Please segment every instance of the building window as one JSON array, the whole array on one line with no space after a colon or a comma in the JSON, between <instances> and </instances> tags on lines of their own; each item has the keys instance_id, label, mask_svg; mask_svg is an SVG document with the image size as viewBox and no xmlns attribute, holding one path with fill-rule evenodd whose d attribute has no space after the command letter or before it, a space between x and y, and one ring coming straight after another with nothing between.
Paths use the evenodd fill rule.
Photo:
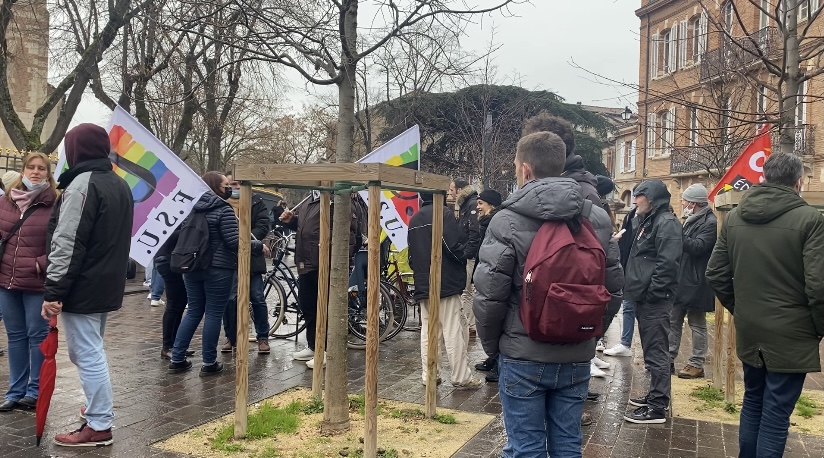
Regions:
<instances>
[{"instance_id":1,"label":"building window","mask_svg":"<svg viewBox=\"0 0 824 458\"><path fill-rule=\"evenodd\" d=\"M607 155L606 165L608 172L614 176L615 170L614 168L615 164L615 149L613 148L609 148Z\"/></svg>"},{"instance_id":2,"label":"building window","mask_svg":"<svg viewBox=\"0 0 824 458\"><path fill-rule=\"evenodd\" d=\"M667 29L661 36L662 48L663 73L666 74L671 72L672 70L671 66L674 65L673 54L674 46L671 39L672 37L672 31Z\"/></svg>"},{"instance_id":3,"label":"building window","mask_svg":"<svg viewBox=\"0 0 824 458\"><path fill-rule=\"evenodd\" d=\"M673 107L666 111L663 111L658 114L658 125L660 129L659 142L659 149L662 155L666 156L670 154L674 146L675 134L675 108Z\"/></svg>"},{"instance_id":4,"label":"building window","mask_svg":"<svg viewBox=\"0 0 824 458\"><path fill-rule=\"evenodd\" d=\"M634 172L636 167L636 140L632 140L632 141L628 143L629 156L628 159L629 168L628 172Z\"/></svg>"},{"instance_id":5,"label":"building window","mask_svg":"<svg viewBox=\"0 0 824 458\"><path fill-rule=\"evenodd\" d=\"M806 95L807 81L804 81L799 87L798 95L797 99L796 116L796 126L800 126L806 123Z\"/></svg>"},{"instance_id":6,"label":"building window","mask_svg":"<svg viewBox=\"0 0 824 458\"><path fill-rule=\"evenodd\" d=\"M689 139L691 147L697 146L698 142L698 110L695 106L690 109L690 126Z\"/></svg>"},{"instance_id":7,"label":"building window","mask_svg":"<svg viewBox=\"0 0 824 458\"><path fill-rule=\"evenodd\" d=\"M649 68L649 74L651 78L656 78L659 73L659 51L660 43L659 36L660 35L656 34L651 37L649 53L650 57Z\"/></svg>"},{"instance_id":8,"label":"building window","mask_svg":"<svg viewBox=\"0 0 824 458\"><path fill-rule=\"evenodd\" d=\"M728 34L732 34L735 18L733 2L728 0L722 7L722 23L724 27L724 31L728 33Z\"/></svg>"},{"instance_id":9,"label":"building window","mask_svg":"<svg viewBox=\"0 0 824 458\"><path fill-rule=\"evenodd\" d=\"M645 144L647 152L647 157L651 158L655 156L656 152L657 116L655 113L647 113L647 120Z\"/></svg>"}]
</instances>

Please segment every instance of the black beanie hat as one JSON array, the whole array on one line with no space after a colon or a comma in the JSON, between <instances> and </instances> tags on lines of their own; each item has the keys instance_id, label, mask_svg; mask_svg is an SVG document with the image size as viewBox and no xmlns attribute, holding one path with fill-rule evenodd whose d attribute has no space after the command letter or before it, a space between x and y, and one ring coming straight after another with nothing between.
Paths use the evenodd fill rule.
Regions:
<instances>
[{"instance_id":1,"label":"black beanie hat","mask_svg":"<svg viewBox=\"0 0 824 458\"><path fill-rule=\"evenodd\" d=\"M107 131L102 127L89 123L83 123L68 131L64 140L64 149L69 167L73 167L82 162L90 160L108 158L112 148Z\"/></svg>"},{"instance_id":2,"label":"black beanie hat","mask_svg":"<svg viewBox=\"0 0 824 458\"><path fill-rule=\"evenodd\" d=\"M596 190L599 196L605 196L610 193L614 191L615 188L614 183L611 179L605 176L601 175L597 175L596 178L597 182L596 186Z\"/></svg>"},{"instance_id":3,"label":"black beanie hat","mask_svg":"<svg viewBox=\"0 0 824 458\"><path fill-rule=\"evenodd\" d=\"M502 198L500 193L492 189L486 189L479 194L478 199L483 201L495 207L499 207L502 203Z\"/></svg>"}]
</instances>

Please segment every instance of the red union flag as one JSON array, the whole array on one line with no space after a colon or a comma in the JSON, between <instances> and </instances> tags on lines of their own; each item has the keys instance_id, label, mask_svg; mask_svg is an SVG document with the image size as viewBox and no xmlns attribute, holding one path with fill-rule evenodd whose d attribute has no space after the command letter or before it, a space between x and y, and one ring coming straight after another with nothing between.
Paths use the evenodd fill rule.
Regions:
<instances>
[{"instance_id":1,"label":"red union flag","mask_svg":"<svg viewBox=\"0 0 824 458\"><path fill-rule=\"evenodd\" d=\"M771 152L770 125L765 125L724 175L709 194L709 200L714 202L715 196L734 190L739 191L745 191L753 185L763 181L763 165Z\"/></svg>"}]
</instances>

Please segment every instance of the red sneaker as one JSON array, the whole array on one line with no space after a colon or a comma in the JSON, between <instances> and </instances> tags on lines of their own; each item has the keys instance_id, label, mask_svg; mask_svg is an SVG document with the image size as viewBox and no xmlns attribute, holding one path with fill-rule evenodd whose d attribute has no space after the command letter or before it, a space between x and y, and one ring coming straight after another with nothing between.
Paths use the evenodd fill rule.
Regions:
<instances>
[{"instance_id":1,"label":"red sneaker","mask_svg":"<svg viewBox=\"0 0 824 458\"><path fill-rule=\"evenodd\" d=\"M103 431L97 431L85 424L79 429L69 433L60 434L54 437L54 442L56 445L70 447L92 447L107 446L113 444L113 437L110 429Z\"/></svg>"}]
</instances>

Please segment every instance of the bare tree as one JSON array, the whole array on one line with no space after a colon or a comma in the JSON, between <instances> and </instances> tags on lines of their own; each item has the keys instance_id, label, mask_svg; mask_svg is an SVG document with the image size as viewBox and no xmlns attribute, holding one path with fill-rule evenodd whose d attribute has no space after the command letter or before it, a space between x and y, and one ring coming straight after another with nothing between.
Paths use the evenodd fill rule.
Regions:
<instances>
[{"instance_id":1,"label":"bare tree","mask_svg":"<svg viewBox=\"0 0 824 458\"><path fill-rule=\"evenodd\" d=\"M143 10L149 0L132 5L130 0L88 0L84 3L76 0L68 0L54 4L49 17L46 10L35 7L26 12L35 15L40 27L47 29L56 53L54 69L64 75L57 78L58 82L35 112L31 126L26 126L13 105L8 76L8 65L11 59L9 44L22 36L15 37L15 5L25 8L28 3L20 3L16 0L4 0L0 6L0 104L0 118L15 147L24 150L54 151L62 139L79 104L85 89L94 76L96 66L115 39L121 27ZM56 124L52 132L43 132L47 117L61 102L65 101L56 116ZM46 141L41 141L43 134L48 134Z\"/></svg>"}]
</instances>

